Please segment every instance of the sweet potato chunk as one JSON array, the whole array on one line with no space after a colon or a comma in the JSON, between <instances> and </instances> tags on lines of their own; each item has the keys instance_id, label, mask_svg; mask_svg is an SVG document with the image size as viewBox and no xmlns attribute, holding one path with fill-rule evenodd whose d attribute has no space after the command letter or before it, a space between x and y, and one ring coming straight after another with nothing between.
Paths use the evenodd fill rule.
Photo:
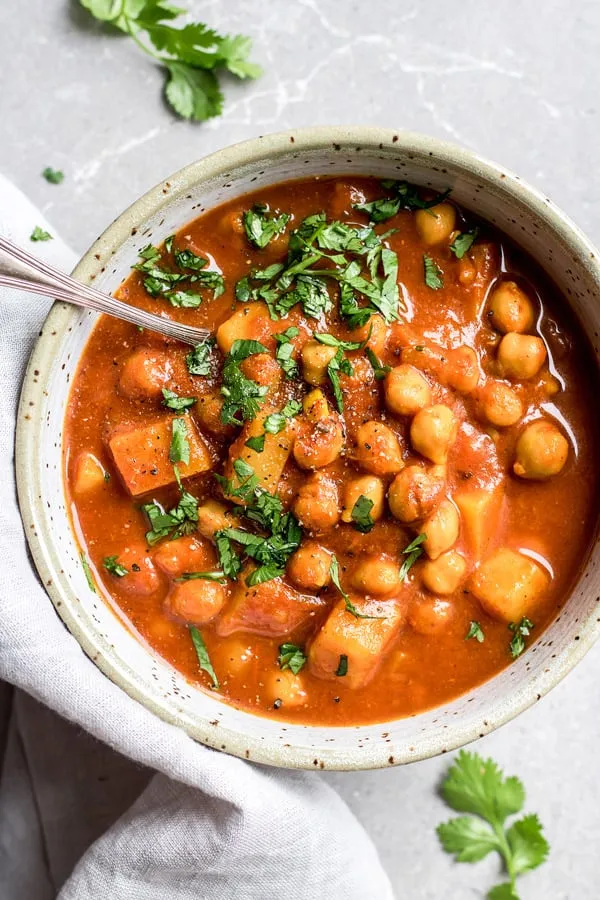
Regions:
<instances>
[{"instance_id":1,"label":"sweet potato chunk","mask_svg":"<svg viewBox=\"0 0 600 900\"><path fill-rule=\"evenodd\" d=\"M301 594L278 578L250 587L246 587L242 578L237 584L233 593L231 605L218 622L217 631L223 637L239 631L244 631L267 636L281 636L289 634L320 610L323 606L323 600L313 596Z\"/></svg>"},{"instance_id":2,"label":"sweet potato chunk","mask_svg":"<svg viewBox=\"0 0 600 900\"><path fill-rule=\"evenodd\" d=\"M324 624L310 645L308 656L310 669L317 677L328 679L336 678L341 656L347 656L347 672L344 683L351 688L362 688L372 680L388 648L401 627L403 619L399 604L394 601L371 605L378 608L372 615L382 616L381 610L385 611L385 617L373 618L358 618L346 610L344 602L340 600L333 608Z\"/></svg>"},{"instance_id":3,"label":"sweet potato chunk","mask_svg":"<svg viewBox=\"0 0 600 900\"><path fill-rule=\"evenodd\" d=\"M481 564L470 581L470 589L487 613L497 619L508 622L517 622L524 616L530 614L538 599L549 583L549 576L535 561L519 552L506 548L500 548Z\"/></svg>"},{"instance_id":4,"label":"sweet potato chunk","mask_svg":"<svg viewBox=\"0 0 600 900\"><path fill-rule=\"evenodd\" d=\"M85 451L79 454L75 462L74 470L73 489L74 493L78 496L82 496L102 486L105 482L105 472L103 467L99 460L90 452Z\"/></svg>"},{"instance_id":5,"label":"sweet potato chunk","mask_svg":"<svg viewBox=\"0 0 600 900\"><path fill-rule=\"evenodd\" d=\"M223 353L228 353L236 340L244 340L253 339L262 342L269 338L272 330L271 321L266 305L261 302L254 302L237 310L228 319L219 326L216 333L217 344Z\"/></svg>"},{"instance_id":6,"label":"sweet potato chunk","mask_svg":"<svg viewBox=\"0 0 600 900\"><path fill-rule=\"evenodd\" d=\"M279 434L264 433L264 421L268 413L261 413L258 417L244 426L239 436L230 447L228 461L226 465L224 474L237 487L239 483L239 479L233 468L233 463L240 458L251 467L258 479L259 486L271 493L276 492L283 470L291 451L293 442L293 432L289 424ZM265 434L263 449L260 453L246 446L246 441L252 437L256 437Z\"/></svg>"},{"instance_id":7,"label":"sweet potato chunk","mask_svg":"<svg viewBox=\"0 0 600 900\"><path fill-rule=\"evenodd\" d=\"M109 446L117 468L126 487L133 497L175 482L173 466L169 459L169 450L172 437L172 427L173 417L168 417L155 423L131 430L117 432L109 441ZM178 468L182 478L208 471L212 466L212 460L207 447L190 418L186 417L187 434L190 450L190 461L188 465L178 462Z\"/></svg>"},{"instance_id":8,"label":"sweet potato chunk","mask_svg":"<svg viewBox=\"0 0 600 900\"><path fill-rule=\"evenodd\" d=\"M484 554L490 539L497 529L503 498L503 490L497 488L492 490L476 489L460 490L455 493L453 498L460 511L462 527L467 543L468 548L476 560L480 560Z\"/></svg>"}]
</instances>

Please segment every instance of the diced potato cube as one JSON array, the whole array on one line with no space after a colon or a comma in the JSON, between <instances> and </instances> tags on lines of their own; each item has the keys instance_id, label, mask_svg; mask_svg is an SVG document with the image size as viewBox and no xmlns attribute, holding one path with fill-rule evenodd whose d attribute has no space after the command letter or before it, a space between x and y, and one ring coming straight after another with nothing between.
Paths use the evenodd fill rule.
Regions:
<instances>
[{"instance_id":1,"label":"diced potato cube","mask_svg":"<svg viewBox=\"0 0 600 900\"><path fill-rule=\"evenodd\" d=\"M278 578L247 588L242 578L237 584L232 595L231 604L217 624L217 631L223 637L239 631L243 631L268 636L279 636L288 635L322 609L324 601L318 597L301 594Z\"/></svg>"},{"instance_id":2,"label":"diced potato cube","mask_svg":"<svg viewBox=\"0 0 600 900\"><path fill-rule=\"evenodd\" d=\"M272 329L270 317L266 305L262 302L257 301L237 309L230 317L219 326L216 333L217 344L223 353L228 353L236 340L257 340L261 342L269 338Z\"/></svg>"},{"instance_id":3,"label":"diced potato cube","mask_svg":"<svg viewBox=\"0 0 600 900\"><path fill-rule=\"evenodd\" d=\"M508 622L518 622L522 617L530 614L537 601L549 583L549 577L542 567L525 555L508 548L500 548L490 557L482 563L470 581L470 589L487 613L497 619Z\"/></svg>"},{"instance_id":4,"label":"diced potato cube","mask_svg":"<svg viewBox=\"0 0 600 900\"><path fill-rule=\"evenodd\" d=\"M293 435L292 428L289 424L278 434L264 433L264 421L268 414L263 412L254 420L245 424L239 436L230 447L228 461L226 465L224 474L237 487L240 481L232 466L236 460L241 459L250 466L257 477L259 486L271 493L275 493L293 445ZM246 446L246 441L250 438L265 434L265 438L262 453ZM240 503L239 498L234 498Z\"/></svg>"},{"instance_id":5,"label":"diced potato cube","mask_svg":"<svg viewBox=\"0 0 600 900\"><path fill-rule=\"evenodd\" d=\"M214 548L204 539L193 536L180 538L162 543L153 555L154 563L168 575L175 577L187 572L205 571L216 567L216 558Z\"/></svg>"},{"instance_id":6,"label":"diced potato cube","mask_svg":"<svg viewBox=\"0 0 600 900\"><path fill-rule=\"evenodd\" d=\"M476 560L480 560L484 554L490 539L497 529L503 498L503 490L497 488L493 490L475 489L466 489L458 491L452 496L460 511L463 533L466 539L468 548Z\"/></svg>"},{"instance_id":7,"label":"diced potato cube","mask_svg":"<svg viewBox=\"0 0 600 900\"><path fill-rule=\"evenodd\" d=\"M169 451L172 437L172 424L174 417L169 417L148 425L115 433L109 441L109 447L118 470L127 489L134 497L175 482L174 468L169 458ZM212 460L208 449L190 417L186 417L187 434L190 450L190 460L188 465L178 463L178 469L182 478L209 471L212 467Z\"/></svg>"},{"instance_id":8,"label":"diced potato cube","mask_svg":"<svg viewBox=\"0 0 600 900\"><path fill-rule=\"evenodd\" d=\"M318 677L328 679L343 677L335 675L340 665L340 656L347 656L347 672L342 683L354 689L363 687L372 680L387 651L402 625L403 619L399 604L393 601L376 604L378 611L373 613L379 618L358 618L346 609L344 601L340 600L333 608L324 624L310 645L308 654L310 671Z\"/></svg>"},{"instance_id":9,"label":"diced potato cube","mask_svg":"<svg viewBox=\"0 0 600 900\"><path fill-rule=\"evenodd\" d=\"M105 471L99 460L90 452L81 452L77 458L74 466L73 489L74 493L78 496L82 496L101 487L105 482Z\"/></svg>"}]
</instances>

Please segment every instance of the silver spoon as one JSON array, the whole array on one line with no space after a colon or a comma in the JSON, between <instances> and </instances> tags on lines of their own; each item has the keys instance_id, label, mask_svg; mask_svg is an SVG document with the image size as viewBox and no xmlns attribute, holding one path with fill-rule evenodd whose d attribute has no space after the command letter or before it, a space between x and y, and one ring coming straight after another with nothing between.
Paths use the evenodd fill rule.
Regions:
<instances>
[{"instance_id":1,"label":"silver spoon","mask_svg":"<svg viewBox=\"0 0 600 900\"><path fill-rule=\"evenodd\" d=\"M208 330L184 325L172 320L136 308L113 298L92 287L81 284L66 274L43 262L0 235L0 286L26 291L94 310L131 323L191 345L200 344L212 335Z\"/></svg>"}]
</instances>

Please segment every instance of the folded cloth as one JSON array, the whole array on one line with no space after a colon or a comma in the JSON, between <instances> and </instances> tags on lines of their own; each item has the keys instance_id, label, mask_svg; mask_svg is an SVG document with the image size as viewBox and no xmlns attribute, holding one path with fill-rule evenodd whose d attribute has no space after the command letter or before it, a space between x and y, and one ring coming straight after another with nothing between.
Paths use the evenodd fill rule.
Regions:
<instances>
[{"instance_id":1,"label":"folded cloth","mask_svg":"<svg viewBox=\"0 0 600 900\"><path fill-rule=\"evenodd\" d=\"M265 900L288 897L298 900L391 899L392 891L372 843L342 800L317 774L270 769L221 754L197 744L182 731L158 719L101 674L62 625L40 583L29 558L17 504L13 471L13 444L16 405L26 362L50 304L33 295L0 290L0 383L0 544L3 564L0 568L0 677L17 687L0 789L0 894L3 900L43 900L57 896L62 900L166 900ZM0 177L0 232L68 271L75 257L40 214L14 186ZM28 239L35 224L54 234L53 240L32 245ZM68 725L45 707L74 724Z\"/></svg>"}]
</instances>

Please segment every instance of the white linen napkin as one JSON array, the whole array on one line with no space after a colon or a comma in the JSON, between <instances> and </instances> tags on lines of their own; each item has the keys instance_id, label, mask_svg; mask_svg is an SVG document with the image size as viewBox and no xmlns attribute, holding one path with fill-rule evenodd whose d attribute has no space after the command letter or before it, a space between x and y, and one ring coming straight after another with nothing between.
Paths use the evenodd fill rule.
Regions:
<instances>
[{"instance_id":1,"label":"white linen napkin","mask_svg":"<svg viewBox=\"0 0 600 900\"><path fill-rule=\"evenodd\" d=\"M49 900L58 894L60 900L193 900L265 900L292 897L296 900L389 900L393 892L370 840L342 800L317 774L274 770L220 754L192 741L184 732L158 719L109 681L82 652L55 613L29 558L17 505L13 469L15 413L24 367L50 304L36 296L0 290L0 475L0 677L20 689L16 692L0 789L0 894L3 900ZM76 257L27 199L0 175L0 232L68 271ZM54 240L33 245L28 239L35 224L53 233Z\"/></svg>"}]
</instances>

